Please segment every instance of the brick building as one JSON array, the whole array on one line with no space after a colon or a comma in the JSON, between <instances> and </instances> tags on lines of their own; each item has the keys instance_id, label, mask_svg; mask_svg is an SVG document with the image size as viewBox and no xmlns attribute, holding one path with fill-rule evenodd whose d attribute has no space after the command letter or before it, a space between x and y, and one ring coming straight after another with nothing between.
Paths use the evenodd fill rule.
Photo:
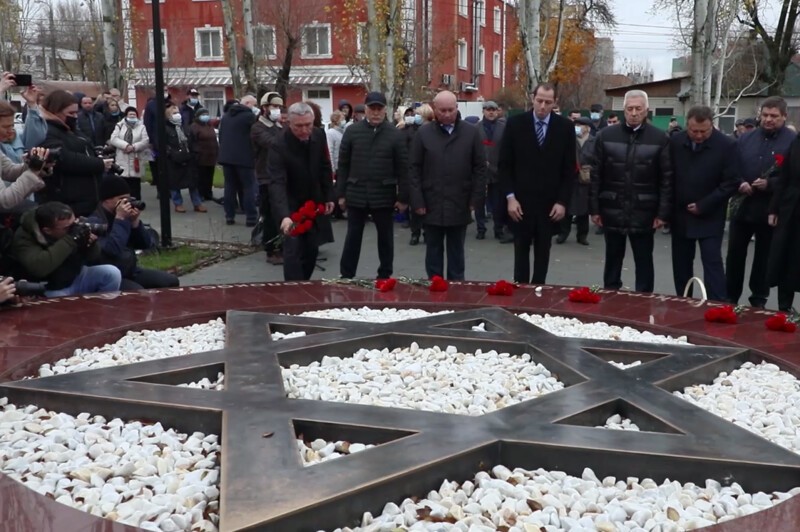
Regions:
<instances>
[{"instance_id":1,"label":"brick building","mask_svg":"<svg viewBox=\"0 0 800 532\"><path fill-rule=\"evenodd\" d=\"M503 87L515 81L514 69L506 63L507 48L515 40L516 24L508 0L400 0L402 4L402 42L411 66L403 78L406 88L404 93L409 101L425 100L440 89L452 89L461 101L474 101L490 98ZM252 40L260 82L273 87L283 57L288 32L299 36L301 43L292 60L288 98L290 103L301 99L316 101L322 108L325 119L342 98L357 103L363 100L368 79L368 71L358 59L363 58L365 38L363 21L348 19L343 0L257 0L252 3ZM221 112L224 101L234 97L225 50L226 42L221 4L218 0L160 0L165 82L173 93L183 99L188 88L197 88L205 105L214 114ZM151 0L123 0L126 63L131 75L129 98L142 108L154 87ZM238 17L235 28L238 48L242 47L246 37L244 22ZM232 0L234 13L241 13L241 0Z\"/></svg>"}]
</instances>

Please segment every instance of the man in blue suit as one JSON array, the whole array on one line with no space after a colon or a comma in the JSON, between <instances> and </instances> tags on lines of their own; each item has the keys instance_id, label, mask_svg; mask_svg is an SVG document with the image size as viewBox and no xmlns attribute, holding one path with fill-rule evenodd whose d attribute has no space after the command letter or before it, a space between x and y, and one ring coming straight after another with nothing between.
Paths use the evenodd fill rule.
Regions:
<instances>
[{"instance_id":1,"label":"man in blue suit","mask_svg":"<svg viewBox=\"0 0 800 532\"><path fill-rule=\"evenodd\" d=\"M693 265L697 244L699 244L705 283L710 300L727 301L725 274L721 252L728 198L735 192L738 185L736 142L713 127L713 111L707 106L694 106L688 112L686 130L673 134L670 139L670 149L674 173L672 229L672 258L675 289L678 295L683 295L687 283L693 276Z\"/></svg>"}]
</instances>

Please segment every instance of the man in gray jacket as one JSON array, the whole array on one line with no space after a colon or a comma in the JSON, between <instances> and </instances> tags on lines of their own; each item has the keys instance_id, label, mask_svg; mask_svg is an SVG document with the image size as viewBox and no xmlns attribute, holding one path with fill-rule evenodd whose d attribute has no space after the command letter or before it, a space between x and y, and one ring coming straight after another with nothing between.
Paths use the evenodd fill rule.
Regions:
<instances>
[{"instance_id":1,"label":"man in gray jacket","mask_svg":"<svg viewBox=\"0 0 800 532\"><path fill-rule=\"evenodd\" d=\"M426 235L426 255L425 264L428 277L444 275L444 251L447 250L447 278L451 280L463 280L465 273L465 255L464 248L467 225L471 222L471 211L483 205L485 198L486 155L478 129L459 120L456 97L452 92L442 91L433 99L433 106L436 120L420 127L412 143L409 174L411 206L415 213L425 217L424 224Z\"/></svg>"},{"instance_id":2,"label":"man in gray jacket","mask_svg":"<svg viewBox=\"0 0 800 532\"><path fill-rule=\"evenodd\" d=\"M406 142L402 133L386 120L386 98L381 92L370 92L365 99L365 119L354 124L345 130L341 143L338 160L337 183L338 202L341 209L347 211L348 228L340 263L340 273L343 278L351 278L355 276L360 255L364 225L370 214L376 227L378 240L379 267L376 277L383 279L391 277L393 270L393 213L395 208L403 212L407 205L405 182L407 171L407 157Z\"/></svg>"}]
</instances>

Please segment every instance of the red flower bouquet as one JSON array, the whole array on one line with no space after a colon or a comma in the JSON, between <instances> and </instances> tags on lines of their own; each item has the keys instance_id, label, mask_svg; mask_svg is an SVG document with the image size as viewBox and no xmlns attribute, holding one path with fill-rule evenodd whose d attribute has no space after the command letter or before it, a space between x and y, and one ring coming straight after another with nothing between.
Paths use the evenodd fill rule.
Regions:
<instances>
[{"instance_id":1,"label":"red flower bouquet","mask_svg":"<svg viewBox=\"0 0 800 532\"><path fill-rule=\"evenodd\" d=\"M298 210L289 216L292 221L292 225L288 235L290 237L296 237L304 234L310 231L313 227L313 223L317 216L325 213L326 208L324 204L316 204L310 200L304 203ZM266 243L268 244L273 243L276 247L280 247L287 236L281 232Z\"/></svg>"},{"instance_id":2,"label":"red flower bouquet","mask_svg":"<svg viewBox=\"0 0 800 532\"><path fill-rule=\"evenodd\" d=\"M508 282L504 280L500 280L495 283L487 288L487 292L489 295L502 296L512 296L517 285Z\"/></svg>"},{"instance_id":3,"label":"red flower bouquet","mask_svg":"<svg viewBox=\"0 0 800 532\"><path fill-rule=\"evenodd\" d=\"M582 287L574 289L569 292L568 298L570 302L583 303L596 304L600 302L601 298L598 287Z\"/></svg>"},{"instance_id":4,"label":"red flower bouquet","mask_svg":"<svg viewBox=\"0 0 800 532\"><path fill-rule=\"evenodd\" d=\"M794 314L788 316L784 313L779 312L767 319L765 325L768 330L792 333L797 332L797 325L798 317Z\"/></svg>"},{"instance_id":5,"label":"red flower bouquet","mask_svg":"<svg viewBox=\"0 0 800 532\"><path fill-rule=\"evenodd\" d=\"M444 292L448 290L449 284L444 278L438 275L434 275L431 279L417 279L405 277L399 277L398 281L405 284L427 287L432 292Z\"/></svg>"},{"instance_id":6,"label":"red flower bouquet","mask_svg":"<svg viewBox=\"0 0 800 532\"><path fill-rule=\"evenodd\" d=\"M710 308L705 312L704 317L707 322L730 324L736 324L738 321L738 316L742 310L740 306L735 307L731 305L725 305L723 306Z\"/></svg>"},{"instance_id":7,"label":"red flower bouquet","mask_svg":"<svg viewBox=\"0 0 800 532\"><path fill-rule=\"evenodd\" d=\"M374 284L375 289L381 292L388 292L393 290L397 284L397 280L394 278L390 278L386 279L377 279Z\"/></svg>"}]
</instances>

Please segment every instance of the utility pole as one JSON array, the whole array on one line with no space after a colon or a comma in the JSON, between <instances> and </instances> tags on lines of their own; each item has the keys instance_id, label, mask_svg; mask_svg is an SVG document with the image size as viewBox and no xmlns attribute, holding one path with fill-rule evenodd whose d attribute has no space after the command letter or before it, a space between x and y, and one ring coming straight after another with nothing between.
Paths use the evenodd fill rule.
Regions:
<instances>
[{"instance_id":1,"label":"utility pole","mask_svg":"<svg viewBox=\"0 0 800 532\"><path fill-rule=\"evenodd\" d=\"M52 3L48 4L49 12L49 19L51 43L51 51L52 69L53 79L58 81L59 77L59 71L57 58L56 39L54 16Z\"/></svg>"}]
</instances>

